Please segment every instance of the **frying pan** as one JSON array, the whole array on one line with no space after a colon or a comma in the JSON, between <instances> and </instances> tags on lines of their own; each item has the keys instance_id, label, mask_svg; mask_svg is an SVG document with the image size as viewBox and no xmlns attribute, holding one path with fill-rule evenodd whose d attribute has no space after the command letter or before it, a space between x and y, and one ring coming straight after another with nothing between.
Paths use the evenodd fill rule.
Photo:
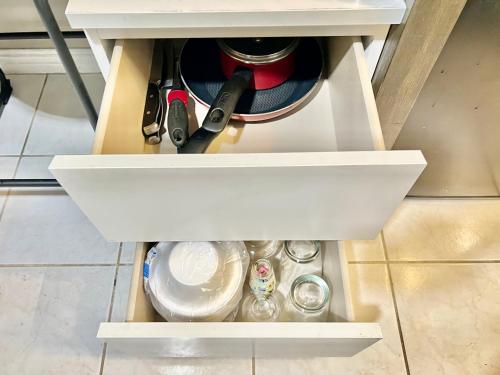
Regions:
<instances>
[{"instance_id":1,"label":"frying pan","mask_svg":"<svg viewBox=\"0 0 500 375\"><path fill-rule=\"evenodd\" d=\"M212 140L223 130L230 118L248 122L268 120L282 115L303 103L312 92L319 81L323 67L323 59L320 46L314 38L301 38L291 50L280 59L269 64L268 68L277 63L288 60L289 73L282 75L280 79L283 82L276 82L279 77L275 74L275 86L262 89L258 78L264 76L263 70L245 65L242 61L237 64L230 78L227 77L229 68L223 59L223 49L219 40L213 39L191 39L186 42L181 53L180 62L180 67L182 79L186 87L197 101L210 108L202 126L191 137L186 145L179 149L179 153L197 153L204 152ZM252 89L250 85L254 85L257 89Z\"/></svg>"}]
</instances>

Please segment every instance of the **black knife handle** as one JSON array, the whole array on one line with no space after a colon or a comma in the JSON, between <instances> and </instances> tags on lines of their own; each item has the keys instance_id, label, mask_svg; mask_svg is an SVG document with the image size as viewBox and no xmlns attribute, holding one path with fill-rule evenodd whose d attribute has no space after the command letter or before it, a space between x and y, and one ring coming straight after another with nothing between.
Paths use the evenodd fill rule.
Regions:
<instances>
[{"instance_id":1,"label":"black knife handle","mask_svg":"<svg viewBox=\"0 0 500 375\"><path fill-rule=\"evenodd\" d=\"M241 96L248 86L253 76L252 71L246 68L238 67L234 72L231 78L222 86L212 104L202 124L202 128L203 128L214 133L220 133L226 126Z\"/></svg>"},{"instance_id":2,"label":"black knife handle","mask_svg":"<svg viewBox=\"0 0 500 375\"><path fill-rule=\"evenodd\" d=\"M178 149L178 153L184 154L199 153L204 153L212 141L213 139L217 137L218 133L214 133L207 130L203 128L198 128L190 137L188 142Z\"/></svg>"},{"instance_id":3,"label":"black knife handle","mask_svg":"<svg viewBox=\"0 0 500 375\"><path fill-rule=\"evenodd\" d=\"M160 125L158 124L157 119L160 108L160 102L158 86L154 83L150 82L148 86L147 94L143 113L142 130L144 136L147 140L151 135L158 133L160 129Z\"/></svg>"}]
</instances>

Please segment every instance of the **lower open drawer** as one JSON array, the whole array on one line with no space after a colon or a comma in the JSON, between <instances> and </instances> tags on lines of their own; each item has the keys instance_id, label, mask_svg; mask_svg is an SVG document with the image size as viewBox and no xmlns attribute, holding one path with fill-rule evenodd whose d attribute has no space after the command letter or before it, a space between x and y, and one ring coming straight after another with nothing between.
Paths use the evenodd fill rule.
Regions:
<instances>
[{"instance_id":1,"label":"lower open drawer","mask_svg":"<svg viewBox=\"0 0 500 375\"><path fill-rule=\"evenodd\" d=\"M287 322L265 323L243 322L175 323L163 321L153 308L144 292L142 271L145 257L150 245L145 243L139 243L137 247L128 303L127 322L121 323L101 323L97 336L118 351L136 355L168 357L332 357L351 356L366 348L382 338L381 329L377 323L355 323L352 311L347 265L342 242L328 241L323 243L323 273L330 281L332 292L328 322L319 323Z\"/></svg>"}]
</instances>

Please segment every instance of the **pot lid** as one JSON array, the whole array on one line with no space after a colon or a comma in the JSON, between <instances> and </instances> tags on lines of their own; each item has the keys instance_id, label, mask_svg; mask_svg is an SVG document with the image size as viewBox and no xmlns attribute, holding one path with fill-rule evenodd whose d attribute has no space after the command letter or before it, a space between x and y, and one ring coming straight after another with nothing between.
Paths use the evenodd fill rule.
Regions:
<instances>
[{"instance_id":1,"label":"pot lid","mask_svg":"<svg viewBox=\"0 0 500 375\"><path fill-rule=\"evenodd\" d=\"M286 57L295 50L299 42L299 38L293 37L271 37L269 38L233 38L217 39L217 42L222 51L223 51L228 55L239 61L247 63L260 64L270 63L278 61Z\"/></svg>"}]
</instances>

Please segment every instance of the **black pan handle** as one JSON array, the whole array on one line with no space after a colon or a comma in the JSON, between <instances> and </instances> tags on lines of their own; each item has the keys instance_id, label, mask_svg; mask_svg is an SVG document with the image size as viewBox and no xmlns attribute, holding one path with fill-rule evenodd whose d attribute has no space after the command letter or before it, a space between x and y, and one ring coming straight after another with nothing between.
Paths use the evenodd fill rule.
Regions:
<instances>
[{"instance_id":1,"label":"black pan handle","mask_svg":"<svg viewBox=\"0 0 500 375\"><path fill-rule=\"evenodd\" d=\"M172 142L177 148L185 144L188 138L188 115L185 103L179 99L175 99L170 102L168 110L167 124L168 130L169 135Z\"/></svg>"},{"instance_id":2,"label":"black pan handle","mask_svg":"<svg viewBox=\"0 0 500 375\"><path fill-rule=\"evenodd\" d=\"M200 127L191 135L187 143L182 146L178 148L178 153L185 154L204 153L212 141L220 133L214 133L205 129L202 127Z\"/></svg>"},{"instance_id":3,"label":"black pan handle","mask_svg":"<svg viewBox=\"0 0 500 375\"><path fill-rule=\"evenodd\" d=\"M202 124L202 127L211 132L218 133L224 129L228 122L241 96L248 86L251 80L253 75L252 71L246 68L238 67L234 72L231 78L224 83L213 102Z\"/></svg>"},{"instance_id":4,"label":"black pan handle","mask_svg":"<svg viewBox=\"0 0 500 375\"><path fill-rule=\"evenodd\" d=\"M234 72L230 80L226 81L218 93L205 118L200 128L191 136L186 144L177 150L180 153L203 153L208 147L212 141L226 126L241 96L248 86L253 76L252 71L246 68L238 67Z\"/></svg>"}]
</instances>

